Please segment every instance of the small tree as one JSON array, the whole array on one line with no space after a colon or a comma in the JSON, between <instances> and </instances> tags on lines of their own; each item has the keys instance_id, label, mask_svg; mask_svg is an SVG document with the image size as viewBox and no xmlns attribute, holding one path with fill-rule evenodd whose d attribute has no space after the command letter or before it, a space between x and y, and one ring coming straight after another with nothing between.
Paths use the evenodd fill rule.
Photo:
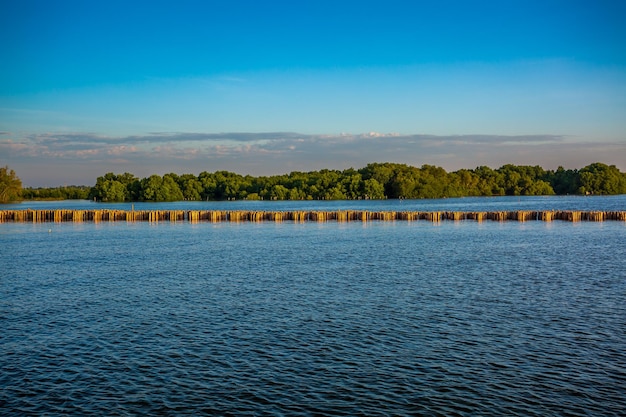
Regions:
<instances>
[{"instance_id":1,"label":"small tree","mask_svg":"<svg viewBox=\"0 0 626 417\"><path fill-rule=\"evenodd\" d=\"M13 170L9 170L8 166L0 167L0 203L8 203L14 201L18 201L21 199L22 185L21 180L18 178Z\"/></svg>"},{"instance_id":2,"label":"small tree","mask_svg":"<svg viewBox=\"0 0 626 417\"><path fill-rule=\"evenodd\" d=\"M103 176L98 178L95 186L91 188L89 195L90 200L93 198L99 201L112 202L121 202L130 200L130 194L128 188L128 186L133 179L132 174L116 175L112 173L108 173Z\"/></svg>"}]
</instances>

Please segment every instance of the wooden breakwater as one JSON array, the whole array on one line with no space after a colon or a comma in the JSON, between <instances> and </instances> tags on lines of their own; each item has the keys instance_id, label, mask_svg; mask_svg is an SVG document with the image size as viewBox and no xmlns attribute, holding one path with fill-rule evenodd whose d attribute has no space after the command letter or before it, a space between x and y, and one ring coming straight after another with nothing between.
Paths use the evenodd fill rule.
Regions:
<instances>
[{"instance_id":1,"label":"wooden breakwater","mask_svg":"<svg viewBox=\"0 0 626 417\"><path fill-rule=\"evenodd\" d=\"M0 223L15 222L27 223L54 222L105 222L122 221L131 222L142 221L155 222L166 221L175 222L180 221L193 222L261 222L268 221L277 222L286 221L303 222L307 221L316 222L334 221L338 222L359 221L412 221L425 220L433 222L448 220L457 221L466 220L483 221L487 220L498 221L541 221L548 222L558 220L573 222L586 221L626 221L626 211L512 211L468 212L432 211L428 212L410 211L371 211L349 210L327 211L250 211L238 210L232 211L210 210L148 210L142 211L126 210L6 210L0 211Z\"/></svg>"}]
</instances>

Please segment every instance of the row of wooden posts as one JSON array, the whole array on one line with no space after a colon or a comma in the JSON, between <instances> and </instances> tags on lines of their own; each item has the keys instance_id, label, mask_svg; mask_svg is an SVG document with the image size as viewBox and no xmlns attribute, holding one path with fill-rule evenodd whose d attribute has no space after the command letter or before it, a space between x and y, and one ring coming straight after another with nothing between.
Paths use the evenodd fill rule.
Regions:
<instances>
[{"instance_id":1,"label":"row of wooden posts","mask_svg":"<svg viewBox=\"0 0 626 417\"><path fill-rule=\"evenodd\" d=\"M178 210L147 210L143 211L127 210L5 210L0 212L0 223L11 222L68 222L147 221L151 222L166 221L213 222L230 222L293 221L298 222L311 221L316 222L335 221L339 222L354 221L385 221L402 220L409 221L426 220L436 222L446 220L470 220L481 221L486 220L503 221L507 220L526 221L538 220L547 222L557 220L574 222L583 221L626 221L626 211L506 211L484 212L459 212L439 211L429 212L407 211L367 211L351 210L329 211L244 211L196 210L192 211Z\"/></svg>"}]
</instances>

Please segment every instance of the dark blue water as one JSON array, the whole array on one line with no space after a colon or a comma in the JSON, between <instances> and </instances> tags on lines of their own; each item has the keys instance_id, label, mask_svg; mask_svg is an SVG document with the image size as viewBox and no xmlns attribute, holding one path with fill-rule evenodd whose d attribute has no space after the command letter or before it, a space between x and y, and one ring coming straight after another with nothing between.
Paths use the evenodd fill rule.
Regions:
<instances>
[{"instance_id":1,"label":"dark blue water","mask_svg":"<svg viewBox=\"0 0 626 417\"><path fill-rule=\"evenodd\" d=\"M572 415L623 415L626 410L626 224L619 222L591 223L418 222L322 223L166 223L0 224L0 415L198 415Z\"/></svg>"}]
</instances>

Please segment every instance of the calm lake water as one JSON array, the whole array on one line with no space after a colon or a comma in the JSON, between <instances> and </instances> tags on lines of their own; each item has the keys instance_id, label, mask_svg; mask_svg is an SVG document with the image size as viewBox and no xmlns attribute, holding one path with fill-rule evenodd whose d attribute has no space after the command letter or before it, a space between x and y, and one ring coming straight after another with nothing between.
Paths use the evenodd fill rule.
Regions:
<instances>
[{"instance_id":1,"label":"calm lake water","mask_svg":"<svg viewBox=\"0 0 626 417\"><path fill-rule=\"evenodd\" d=\"M430 415L617 416L626 413L626 223L512 222L403 222L335 223L90 223L0 224L0 414L5 415ZM560 211L560 204L609 204L597 209L624 210L624 196L613 198L458 199L402 202L407 206L427 204L442 210L507 210L510 205L545 205ZM482 208L445 208L447 204L478 206ZM267 202L260 209L279 210ZM350 202L328 202L340 206Z\"/></svg>"},{"instance_id":2,"label":"calm lake water","mask_svg":"<svg viewBox=\"0 0 626 417\"><path fill-rule=\"evenodd\" d=\"M1 210L16 209L89 209L146 210L245 210L256 211L337 210L402 211L499 211L534 210L626 211L626 195L613 196L539 196L473 197L441 199L401 200L345 200L325 201L319 200L301 201L195 201L156 203L147 202L127 203L100 203L84 200L74 200L34 202L30 201L17 204L0 205Z\"/></svg>"}]
</instances>

